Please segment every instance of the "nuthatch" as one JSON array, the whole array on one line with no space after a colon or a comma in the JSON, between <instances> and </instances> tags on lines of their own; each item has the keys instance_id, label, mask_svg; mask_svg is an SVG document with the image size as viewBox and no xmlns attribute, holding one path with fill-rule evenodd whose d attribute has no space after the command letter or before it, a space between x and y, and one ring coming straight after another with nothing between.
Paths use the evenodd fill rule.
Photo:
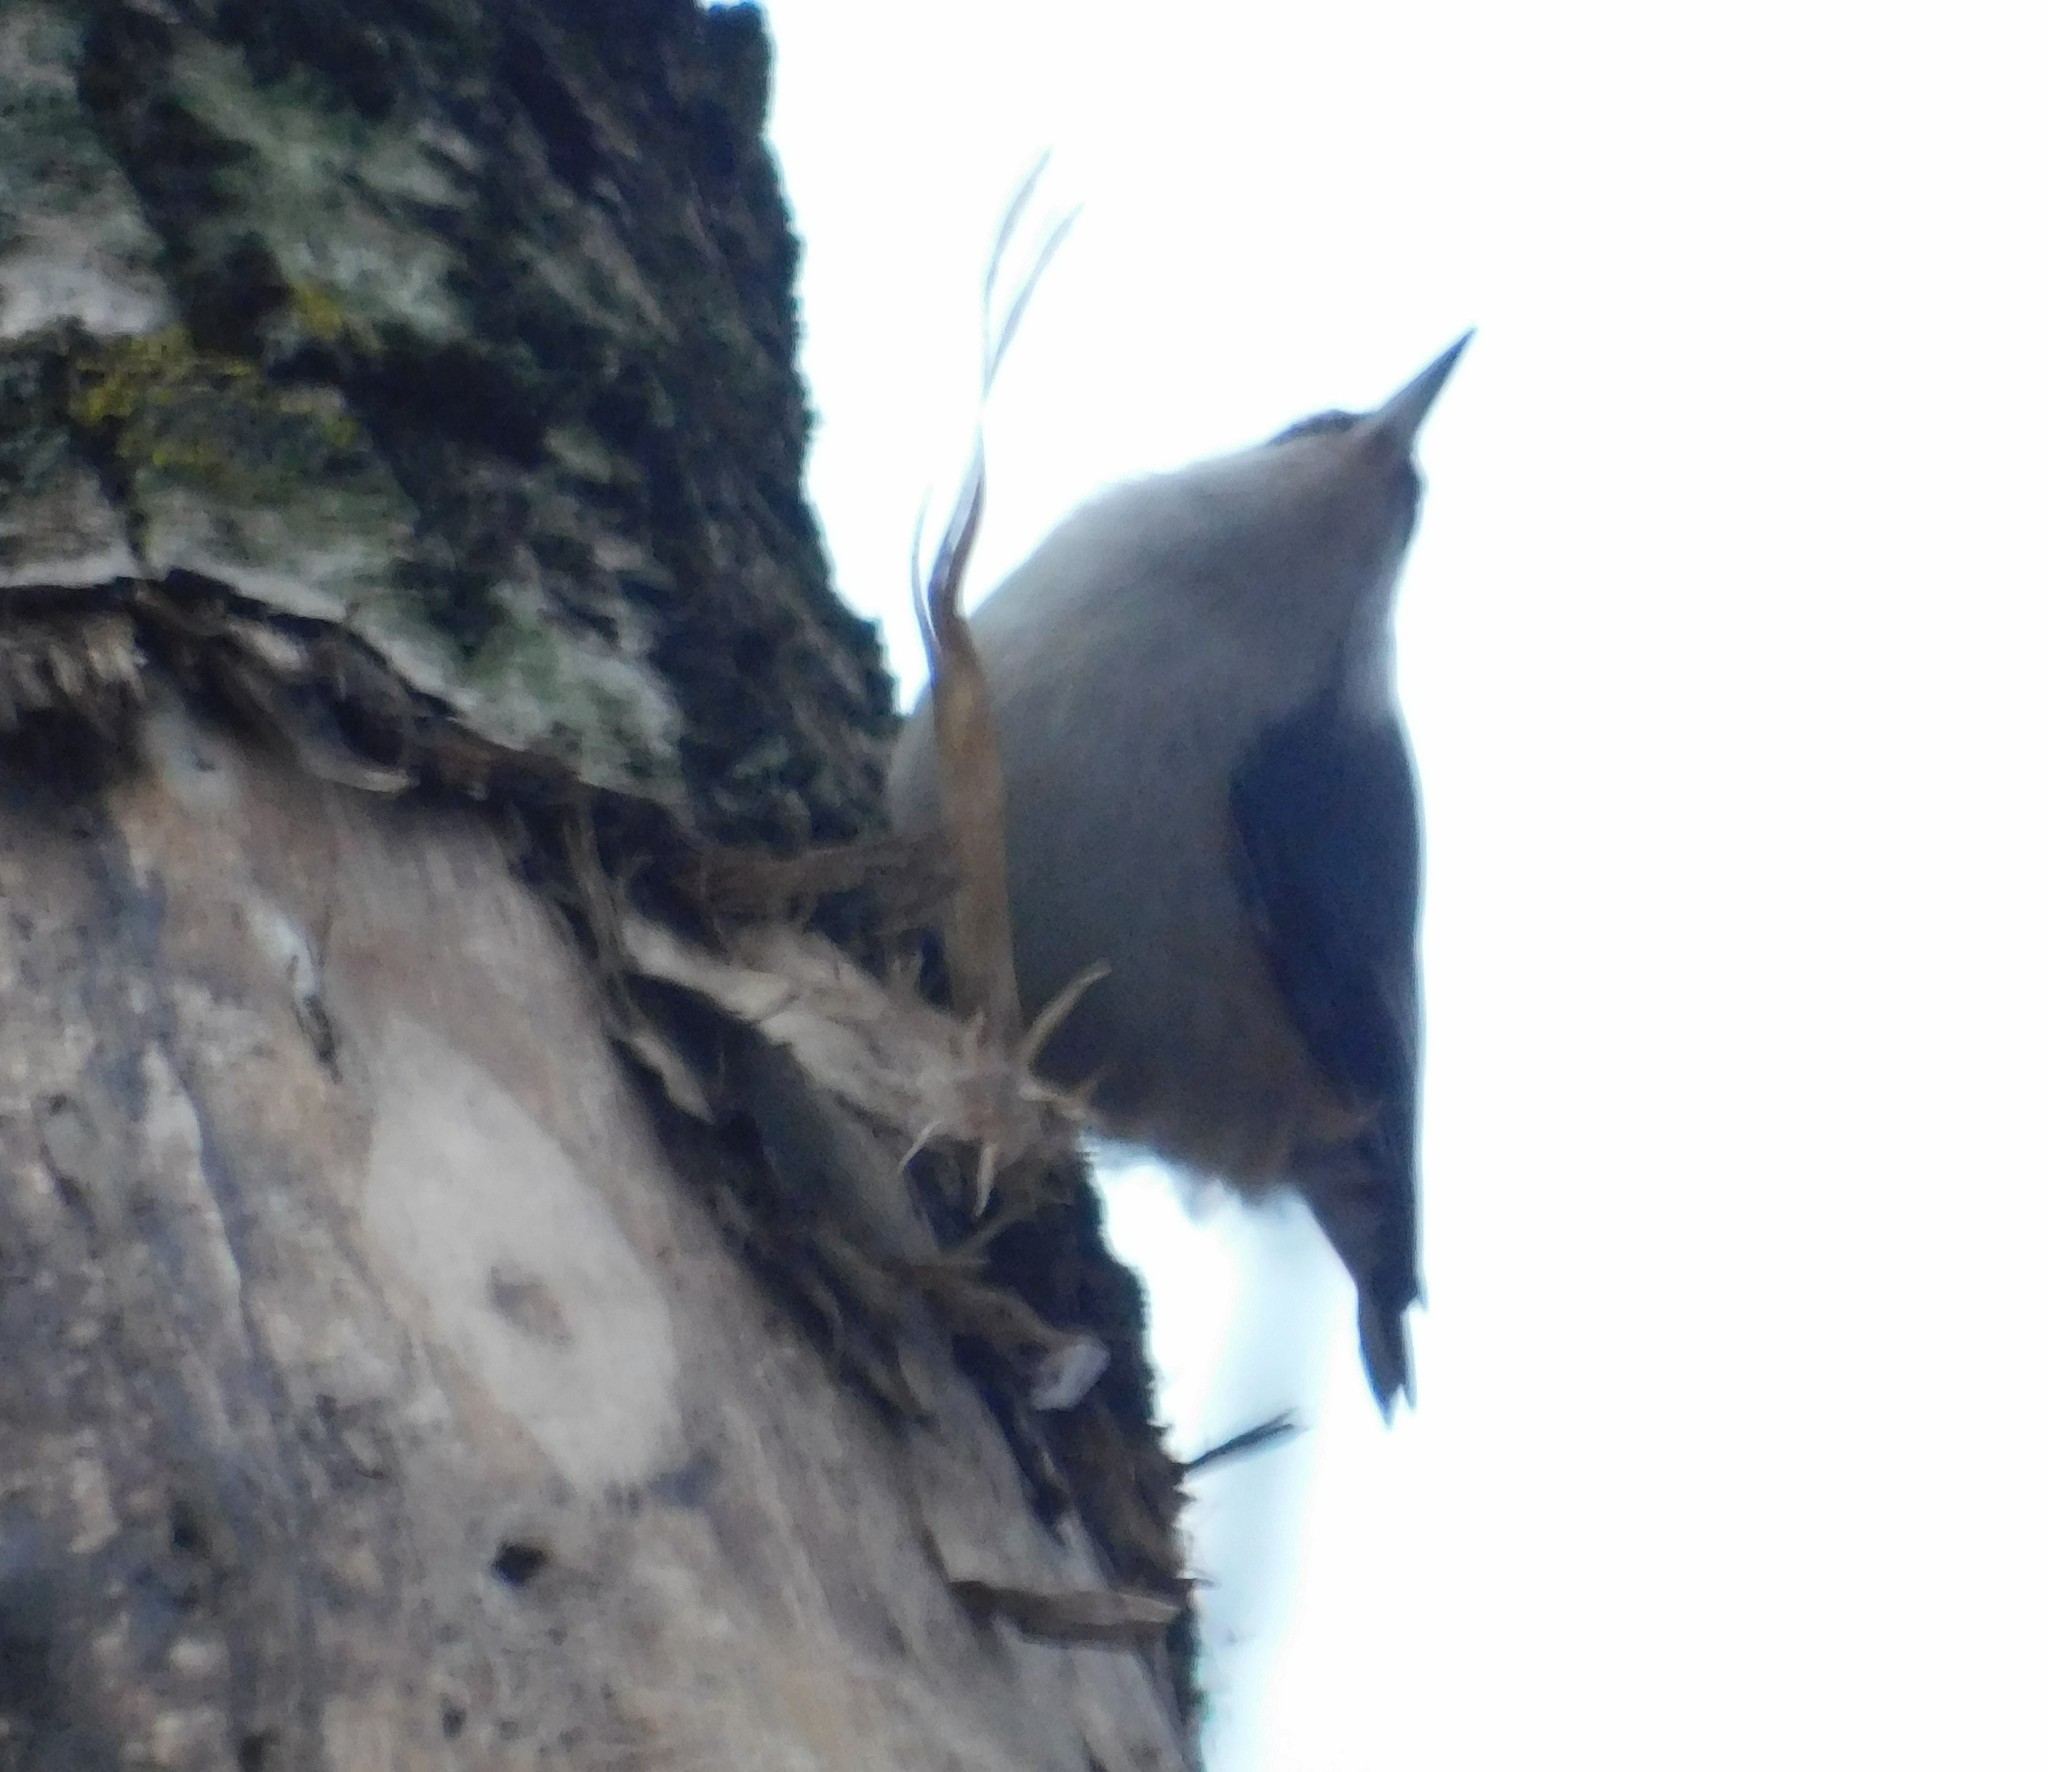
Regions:
<instances>
[{"instance_id":1,"label":"nuthatch","mask_svg":"<svg viewBox=\"0 0 2048 1772\"><path fill-rule=\"evenodd\" d=\"M1090 1088L1094 1113L1108 1131L1253 1196L1287 1186L1302 1194L1357 1285L1363 1363L1383 1412L1411 1388L1405 1314L1417 1297L1415 1144L1420 1015L1416 952L1421 836L1413 769L1395 692L1390 612L1421 495L1412 441L1467 342L1462 338L1377 412L1312 416L1254 448L1113 488L1071 514L977 611L971 625L991 686L1006 791L1009 883L1020 993L1030 1017L1098 961L1108 968L1057 1028L1039 1062L1053 1081ZM891 768L891 807L899 829L933 828L939 820L929 705L908 722Z\"/></svg>"}]
</instances>

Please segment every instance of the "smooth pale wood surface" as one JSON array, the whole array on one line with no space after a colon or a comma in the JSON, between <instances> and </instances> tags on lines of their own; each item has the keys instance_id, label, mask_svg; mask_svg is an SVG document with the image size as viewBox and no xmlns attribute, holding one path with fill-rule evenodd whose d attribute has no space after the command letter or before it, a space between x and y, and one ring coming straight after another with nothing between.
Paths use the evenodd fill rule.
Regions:
<instances>
[{"instance_id":1,"label":"smooth pale wood surface","mask_svg":"<svg viewBox=\"0 0 2048 1772\"><path fill-rule=\"evenodd\" d=\"M676 1176L605 1038L581 963L543 905L514 877L486 816L461 804L379 800L311 781L158 696L138 769L95 783L12 753L0 773L0 1619L23 1643L31 1685L0 1703L0 1761L370 1772L394 1768L1170 1769L1189 1763L1165 1702L1134 1655L1032 1644L963 1612L946 1578L1078 1587L1100 1579L1086 1548L1035 1521L993 1423L936 1346L908 1354L936 1415L930 1428L895 1429L846 1386L726 1248L688 1179Z\"/></svg>"}]
</instances>

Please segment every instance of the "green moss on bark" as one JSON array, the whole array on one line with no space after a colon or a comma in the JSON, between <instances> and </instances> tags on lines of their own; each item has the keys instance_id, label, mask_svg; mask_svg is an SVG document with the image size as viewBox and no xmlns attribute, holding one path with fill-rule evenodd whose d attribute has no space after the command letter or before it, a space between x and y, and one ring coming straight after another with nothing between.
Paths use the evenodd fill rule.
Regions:
<instances>
[{"instance_id":1,"label":"green moss on bark","mask_svg":"<svg viewBox=\"0 0 2048 1772\"><path fill-rule=\"evenodd\" d=\"M808 418L794 370L794 242L760 132L767 94L766 36L752 10L554 0L438 0L426 31L412 0L360 0L355 6L218 4L198 27L134 6L45 8L43 104L112 168L161 275L168 310L124 339L101 328L75 367L64 419L102 464L149 570L180 584L196 578L287 614L342 620L494 742L532 746L595 784L651 791L721 837L803 842L873 826L893 698L873 632L834 598L801 481Z\"/></svg>"}]
</instances>

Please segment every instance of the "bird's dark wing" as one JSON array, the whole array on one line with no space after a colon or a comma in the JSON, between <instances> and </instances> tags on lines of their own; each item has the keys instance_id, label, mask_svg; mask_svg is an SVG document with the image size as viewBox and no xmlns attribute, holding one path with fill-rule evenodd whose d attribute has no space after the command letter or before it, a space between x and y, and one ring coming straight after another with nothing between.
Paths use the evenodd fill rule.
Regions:
<instances>
[{"instance_id":1,"label":"bird's dark wing","mask_svg":"<svg viewBox=\"0 0 2048 1772\"><path fill-rule=\"evenodd\" d=\"M1359 1288L1361 1340L1369 1378L1383 1411L1409 1384L1405 1313L1417 1297L1415 1148L1420 1012L1415 949L1420 888L1420 827L1413 767L1398 718L1363 721L1332 693L1271 728L1249 750L1232 780L1232 806L1242 854L1242 886L1281 993L1315 1058L1332 1080L1372 1113L1372 1123L1351 1147L1299 1154L1294 1177Z\"/></svg>"}]
</instances>

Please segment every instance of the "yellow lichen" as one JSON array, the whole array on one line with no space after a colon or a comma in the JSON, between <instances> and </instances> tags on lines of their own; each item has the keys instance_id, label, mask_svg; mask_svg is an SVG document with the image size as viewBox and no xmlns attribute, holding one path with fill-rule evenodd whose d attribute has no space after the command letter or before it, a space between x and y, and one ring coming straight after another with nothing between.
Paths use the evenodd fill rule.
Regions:
<instances>
[{"instance_id":1,"label":"yellow lichen","mask_svg":"<svg viewBox=\"0 0 2048 1772\"><path fill-rule=\"evenodd\" d=\"M178 478L215 480L228 473L261 474L292 461L305 468L312 456L352 453L361 447L363 433L336 390L315 385L274 385L252 360L198 348L185 328L173 326L146 335L104 341L77 357L67 411L76 425L105 437L121 460Z\"/></svg>"},{"instance_id":2,"label":"yellow lichen","mask_svg":"<svg viewBox=\"0 0 2048 1772\"><path fill-rule=\"evenodd\" d=\"M288 285L291 316L307 337L330 344L346 339L359 344L367 335L367 329L357 322L337 294L325 284L308 279L292 279Z\"/></svg>"},{"instance_id":3,"label":"yellow lichen","mask_svg":"<svg viewBox=\"0 0 2048 1772\"><path fill-rule=\"evenodd\" d=\"M125 424L191 387L196 378L231 383L256 378L255 365L222 354L199 352L184 327L172 326L144 335L106 340L78 357L69 411L76 422L90 429Z\"/></svg>"}]
</instances>

